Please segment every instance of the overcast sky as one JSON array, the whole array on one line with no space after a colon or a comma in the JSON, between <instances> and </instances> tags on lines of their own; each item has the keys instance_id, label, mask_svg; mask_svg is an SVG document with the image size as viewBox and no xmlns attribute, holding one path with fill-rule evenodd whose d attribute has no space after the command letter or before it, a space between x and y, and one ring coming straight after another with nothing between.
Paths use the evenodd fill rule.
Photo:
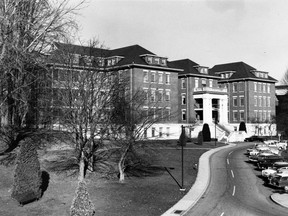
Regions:
<instances>
[{"instance_id":1,"label":"overcast sky","mask_svg":"<svg viewBox=\"0 0 288 216\"><path fill-rule=\"evenodd\" d=\"M181 0L117 0L90 0L85 8L80 11L81 15L78 20L81 27L80 34L82 40L87 40L96 37L107 47L113 49L137 44L158 55L168 57L169 61L187 58L203 66L212 67L217 64L242 61L259 70L268 71L270 76L280 81L288 67L288 0Z\"/></svg>"}]
</instances>

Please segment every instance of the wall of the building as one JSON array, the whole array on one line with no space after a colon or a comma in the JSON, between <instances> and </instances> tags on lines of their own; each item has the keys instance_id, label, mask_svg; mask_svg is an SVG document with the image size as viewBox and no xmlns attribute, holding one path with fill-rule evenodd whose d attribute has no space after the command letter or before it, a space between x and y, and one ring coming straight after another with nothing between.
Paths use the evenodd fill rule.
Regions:
<instances>
[{"instance_id":1,"label":"wall of the building","mask_svg":"<svg viewBox=\"0 0 288 216\"><path fill-rule=\"evenodd\" d=\"M259 114L259 110L262 114L262 120L263 118L263 113L266 113L266 120L268 120L268 115L272 117L275 113L275 84L270 82L270 93L267 92L267 87L266 88L266 92L259 91L259 83L263 87L263 83L267 86L266 82L257 82L257 91L254 90L254 85L255 81L248 80L243 82L244 87L244 91L239 91L234 92L233 87L234 83L240 83L238 82L232 82L228 83L229 107L229 123L238 123L242 121L247 122L255 121L255 109ZM240 96L244 97L244 105L240 107ZM240 120L240 111L244 112L244 118ZM233 102L234 98L237 98L237 106L234 106ZM237 119L233 119L233 113L238 113ZM262 102L262 106L259 106L259 97L261 97ZM268 96L270 99L270 106L268 106L267 100ZM257 106L255 103L255 97L257 97ZM266 102L264 107L263 97Z\"/></svg>"},{"instance_id":2,"label":"wall of the building","mask_svg":"<svg viewBox=\"0 0 288 216\"><path fill-rule=\"evenodd\" d=\"M157 98L157 94L161 89L164 95L166 91L170 91L170 101L166 101L165 99L165 95L163 97L163 101L161 102L158 101L154 103L149 104L153 106L157 106L156 108L170 109L170 111L171 115L169 120L165 120L171 123L177 123L178 121L178 73L170 71L160 70L155 70L139 68L131 68L128 73L130 74L131 82L131 88L133 92L140 90L148 89L149 91L154 90L156 91L156 96ZM166 84L165 78L165 74L170 74L170 84ZM163 83L159 83L158 76L159 72L163 74ZM144 71L148 72L148 78L149 76L148 82L144 82ZM155 73L155 82L151 82L151 72Z\"/></svg>"}]
</instances>

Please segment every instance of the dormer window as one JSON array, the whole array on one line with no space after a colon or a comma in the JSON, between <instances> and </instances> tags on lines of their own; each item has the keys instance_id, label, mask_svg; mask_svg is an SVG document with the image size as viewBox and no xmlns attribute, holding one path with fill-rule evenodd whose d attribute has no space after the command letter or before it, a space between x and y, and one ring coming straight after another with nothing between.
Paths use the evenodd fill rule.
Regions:
<instances>
[{"instance_id":1,"label":"dormer window","mask_svg":"<svg viewBox=\"0 0 288 216\"><path fill-rule=\"evenodd\" d=\"M165 66L167 65L167 62L165 58L161 58L161 64Z\"/></svg>"},{"instance_id":2,"label":"dormer window","mask_svg":"<svg viewBox=\"0 0 288 216\"><path fill-rule=\"evenodd\" d=\"M155 58L154 61L155 59L155 64L158 64L159 66L160 62L159 58Z\"/></svg>"},{"instance_id":3,"label":"dormer window","mask_svg":"<svg viewBox=\"0 0 288 216\"><path fill-rule=\"evenodd\" d=\"M202 74L208 74L208 67L199 66L198 69L198 71Z\"/></svg>"},{"instance_id":4,"label":"dormer window","mask_svg":"<svg viewBox=\"0 0 288 216\"><path fill-rule=\"evenodd\" d=\"M79 54L73 54L73 64L77 64L78 65L79 64L79 60L80 56Z\"/></svg>"},{"instance_id":5,"label":"dormer window","mask_svg":"<svg viewBox=\"0 0 288 216\"><path fill-rule=\"evenodd\" d=\"M152 57L147 57L146 59L148 64L152 64Z\"/></svg>"},{"instance_id":6,"label":"dormer window","mask_svg":"<svg viewBox=\"0 0 288 216\"><path fill-rule=\"evenodd\" d=\"M257 77L260 78L268 78L268 72L258 71L255 70L251 72Z\"/></svg>"}]
</instances>

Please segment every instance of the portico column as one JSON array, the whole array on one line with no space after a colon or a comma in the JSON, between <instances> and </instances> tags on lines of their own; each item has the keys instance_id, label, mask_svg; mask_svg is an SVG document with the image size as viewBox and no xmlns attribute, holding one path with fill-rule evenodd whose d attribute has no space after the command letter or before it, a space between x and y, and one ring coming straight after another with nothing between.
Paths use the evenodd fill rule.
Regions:
<instances>
[{"instance_id":1,"label":"portico column","mask_svg":"<svg viewBox=\"0 0 288 216\"><path fill-rule=\"evenodd\" d=\"M204 95L203 98L203 123L212 123L212 98L208 95Z\"/></svg>"},{"instance_id":2,"label":"portico column","mask_svg":"<svg viewBox=\"0 0 288 216\"><path fill-rule=\"evenodd\" d=\"M219 122L222 123L228 123L228 99L226 95L225 94L225 98L220 99L220 103L219 116Z\"/></svg>"}]
</instances>

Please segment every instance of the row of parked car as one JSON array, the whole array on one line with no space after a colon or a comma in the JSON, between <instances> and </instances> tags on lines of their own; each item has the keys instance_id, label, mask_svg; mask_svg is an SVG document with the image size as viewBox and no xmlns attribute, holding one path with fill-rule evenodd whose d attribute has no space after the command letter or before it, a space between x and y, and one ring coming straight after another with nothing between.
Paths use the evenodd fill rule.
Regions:
<instances>
[{"instance_id":1,"label":"row of parked car","mask_svg":"<svg viewBox=\"0 0 288 216\"><path fill-rule=\"evenodd\" d=\"M247 154L250 162L255 164L256 167L260 170L262 170L262 177L264 178L265 182L276 187L282 188L288 191L288 161L282 156L282 152L287 149L287 141L280 142L276 140L266 140L266 141L255 143L253 147L247 149Z\"/></svg>"}]
</instances>

